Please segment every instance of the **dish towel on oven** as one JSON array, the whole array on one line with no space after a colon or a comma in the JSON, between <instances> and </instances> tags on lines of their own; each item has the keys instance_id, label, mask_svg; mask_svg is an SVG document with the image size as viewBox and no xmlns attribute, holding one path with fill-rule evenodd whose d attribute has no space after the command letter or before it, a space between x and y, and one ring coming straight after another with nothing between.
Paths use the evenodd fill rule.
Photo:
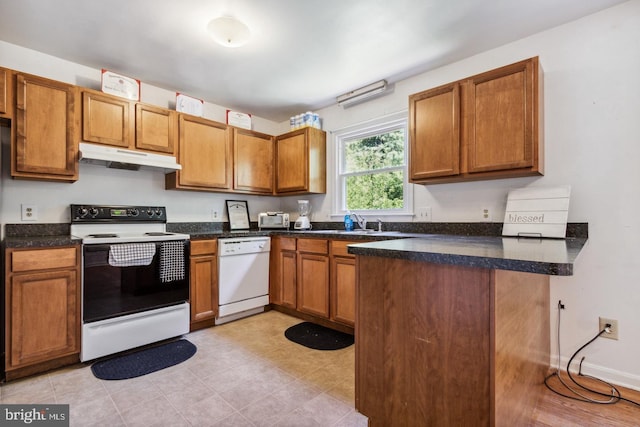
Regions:
<instances>
[{"instance_id":1,"label":"dish towel on oven","mask_svg":"<svg viewBox=\"0 0 640 427\"><path fill-rule=\"evenodd\" d=\"M155 243L130 243L128 244L118 244L110 246L109 257L109 265L117 267L137 266L148 265L151 263L156 252Z\"/></svg>"},{"instance_id":2,"label":"dish towel on oven","mask_svg":"<svg viewBox=\"0 0 640 427\"><path fill-rule=\"evenodd\" d=\"M160 249L160 276L161 282L166 283L184 279L185 275L184 250L184 241L170 241L168 242L162 242Z\"/></svg>"}]
</instances>

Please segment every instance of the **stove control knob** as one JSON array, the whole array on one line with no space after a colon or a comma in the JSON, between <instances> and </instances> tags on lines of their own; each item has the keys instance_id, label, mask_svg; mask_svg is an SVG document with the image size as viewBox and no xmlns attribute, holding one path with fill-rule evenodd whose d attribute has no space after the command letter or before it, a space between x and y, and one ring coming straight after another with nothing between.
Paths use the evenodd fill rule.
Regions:
<instances>
[{"instance_id":1,"label":"stove control knob","mask_svg":"<svg viewBox=\"0 0 640 427\"><path fill-rule=\"evenodd\" d=\"M78 209L78 215L82 218L84 218L88 213L88 209L83 207Z\"/></svg>"},{"instance_id":2,"label":"stove control knob","mask_svg":"<svg viewBox=\"0 0 640 427\"><path fill-rule=\"evenodd\" d=\"M160 209L156 209L155 212L156 215L160 217L161 215L162 217L162 210Z\"/></svg>"},{"instance_id":3,"label":"stove control knob","mask_svg":"<svg viewBox=\"0 0 640 427\"><path fill-rule=\"evenodd\" d=\"M131 210L130 208L129 214L130 216L137 217L139 214L139 210L136 208L132 208Z\"/></svg>"},{"instance_id":4,"label":"stove control knob","mask_svg":"<svg viewBox=\"0 0 640 427\"><path fill-rule=\"evenodd\" d=\"M154 213L154 211L150 209L149 208L146 212L149 217L153 217Z\"/></svg>"},{"instance_id":5,"label":"stove control knob","mask_svg":"<svg viewBox=\"0 0 640 427\"><path fill-rule=\"evenodd\" d=\"M99 213L98 209L94 207L95 208L90 208L89 210L89 214L93 217L97 216L98 212Z\"/></svg>"}]
</instances>

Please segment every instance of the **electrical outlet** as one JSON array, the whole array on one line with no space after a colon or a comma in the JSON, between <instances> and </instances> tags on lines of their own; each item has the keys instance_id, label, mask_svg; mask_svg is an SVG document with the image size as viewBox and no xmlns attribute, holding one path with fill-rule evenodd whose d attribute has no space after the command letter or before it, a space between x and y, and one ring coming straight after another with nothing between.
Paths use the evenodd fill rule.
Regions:
<instances>
[{"instance_id":1,"label":"electrical outlet","mask_svg":"<svg viewBox=\"0 0 640 427\"><path fill-rule=\"evenodd\" d=\"M21 217L22 221L37 221L38 217L38 212L37 205L31 204L22 204L21 207Z\"/></svg>"},{"instance_id":2,"label":"electrical outlet","mask_svg":"<svg viewBox=\"0 0 640 427\"><path fill-rule=\"evenodd\" d=\"M414 219L415 222L431 222L432 220L432 208L430 207L421 207L417 208L416 213Z\"/></svg>"},{"instance_id":3,"label":"electrical outlet","mask_svg":"<svg viewBox=\"0 0 640 427\"><path fill-rule=\"evenodd\" d=\"M491 222L492 220L492 213L490 209L485 207L481 209L481 221L484 222Z\"/></svg>"},{"instance_id":4,"label":"electrical outlet","mask_svg":"<svg viewBox=\"0 0 640 427\"><path fill-rule=\"evenodd\" d=\"M214 209L212 212L212 215L213 219L217 219L218 217L218 211Z\"/></svg>"},{"instance_id":5,"label":"electrical outlet","mask_svg":"<svg viewBox=\"0 0 640 427\"><path fill-rule=\"evenodd\" d=\"M599 331L605 329L607 324L610 324L609 331L602 334L601 337L611 339L618 340L618 335L619 331L618 326L618 321L613 319L609 319L601 317L599 317Z\"/></svg>"}]
</instances>

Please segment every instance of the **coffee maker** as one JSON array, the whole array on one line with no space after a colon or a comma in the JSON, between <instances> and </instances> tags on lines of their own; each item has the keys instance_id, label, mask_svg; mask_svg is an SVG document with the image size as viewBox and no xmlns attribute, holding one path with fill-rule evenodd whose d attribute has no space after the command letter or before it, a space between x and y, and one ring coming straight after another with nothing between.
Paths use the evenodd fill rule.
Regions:
<instances>
[{"instance_id":1,"label":"coffee maker","mask_svg":"<svg viewBox=\"0 0 640 427\"><path fill-rule=\"evenodd\" d=\"M294 225L294 229L299 230L306 230L311 229L311 225L309 216L310 212L310 207L309 200L298 200L298 206L299 216Z\"/></svg>"}]
</instances>

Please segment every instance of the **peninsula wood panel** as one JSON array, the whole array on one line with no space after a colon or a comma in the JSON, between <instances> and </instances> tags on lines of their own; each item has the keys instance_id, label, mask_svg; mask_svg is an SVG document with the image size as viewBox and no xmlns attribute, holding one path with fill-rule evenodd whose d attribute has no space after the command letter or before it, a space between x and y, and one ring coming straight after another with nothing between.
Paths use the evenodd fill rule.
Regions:
<instances>
[{"instance_id":1,"label":"peninsula wood panel","mask_svg":"<svg viewBox=\"0 0 640 427\"><path fill-rule=\"evenodd\" d=\"M15 122L12 138L11 173L13 177L73 182L78 179L77 153L78 149L79 109L77 88L71 85L27 74L16 74L16 99Z\"/></svg>"},{"instance_id":2,"label":"peninsula wood panel","mask_svg":"<svg viewBox=\"0 0 640 427\"><path fill-rule=\"evenodd\" d=\"M356 408L368 417L371 426L422 425L426 426L457 425L497 426L529 425L541 388L532 386L541 382L549 362L548 295L548 276L409 261L390 258L358 256L356 260L357 272L356 363Z\"/></svg>"}]
</instances>

